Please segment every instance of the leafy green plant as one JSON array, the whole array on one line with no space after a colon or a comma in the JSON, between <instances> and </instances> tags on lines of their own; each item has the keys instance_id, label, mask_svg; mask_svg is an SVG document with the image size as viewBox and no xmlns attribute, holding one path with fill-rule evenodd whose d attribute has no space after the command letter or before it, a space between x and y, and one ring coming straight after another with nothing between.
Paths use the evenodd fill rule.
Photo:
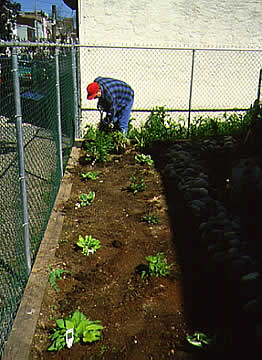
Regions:
<instances>
[{"instance_id":1,"label":"leafy green plant","mask_svg":"<svg viewBox=\"0 0 262 360\"><path fill-rule=\"evenodd\" d=\"M84 179L96 180L100 177L98 176L99 172L97 171L89 171L85 173L82 173L81 175L83 180Z\"/></svg>"},{"instance_id":2,"label":"leafy green plant","mask_svg":"<svg viewBox=\"0 0 262 360\"><path fill-rule=\"evenodd\" d=\"M181 126L180 122L172 120L166 110L162 107L157 107L152 110L146 122L140 128L140 129L130 126L129 137L130 139L134 139L137 143L137 147L140 149L146 148L151 145L152 142L158 140L165 141L177 138L186 138L187 132L185 127Z\"/></svg>"},{"instance_id":3,"label":"leafy green plant","mask_svg":"<svg viewBox=\"0 0 262 360\"><path fill-rule=\"evenodd\" d=\"M139 128L132 125L131 120L129 123L128 137L135 143L136 143L136 147L139 149L143 149L146 145L146 140L145 142L144 135L143 126L142 126Z\"/></svg>"},{"instance_id":4,"label":"leafy green plant","mask_svg":"<svg viewBox=\"0 0 262 360\"><path fill-rule=\"evenodd\" d=\"M80 202L81 200L80 205L81 207L90 206L93 201L94 201L95 197L95 192L93 191L91 191L87 194L84 193L79 196Z\"/></svg>"},{"instance_id":5,"label":"leafy green plant","mask_svg":"<svg viewBox=\"0 0 262 360\"><path fill-rule=\"evenodd\" d=\"M82 253L85 255L93 254L95 252L100 248L101 248L101 242L90 235L86 235L85 238L80 235L79 234L79 238L76 244L78 246L81 248L82 248Z\"/></svg>"},{"instance_id":6,"label":"leafy green plant","mask_svg":"<svg viewBox=\"0 0 262 360\"><path fill-rule=\"evenodd\" d=\"M192 118L189 129L186 119L180 117L177 119L172 119L164 107L157 107L152 110L146 122L138 128L129 123L129 128L128 137L136 142L138 150L144 149L149 147L153 141L172 141L178 139L186 139L188 136L193 139L207 137L216 137L229 135L243 139L249 129L256 106L254 105L244 114L236 112L229 115L225 113L221 115L213 117L209 116L203 116Z\"/></svg>"},{"instance_id":7,"label":"leafy green plant","mask_svg":"<svg viewBox=\"0 0 262 360\"><path fill-rule=\"evenodd\" d=\"M153 166L154 165L154 161L151 159L151 155L139 154L138 153L135 157L135 159L138 163L142 164L146 164L150 166Z\"/></svg>"},{"instance_id":8,"label":"leafy green plant","mask_svg":"<svg viewBox=\"0 0 262 360\"><path fill-rule=\"evenodd\" d=\"M197 331L192 334L194 335L188 335L186 338L187 340L190 344L195 346L201 348L207 347L214 344L216 340L216 336L211 337L202 332Z\"/></svg>"},{"instance_id":9,"label":"leafy green plant","mask_svg":"<svg viewBox=\"0 0 262 360\"><path fill-rule=\"evenodd\" d=\"M157 253L157 255L155 256L147 256L146 259L148 262L148 273L147 271L143 271L141 274L141 276L142 278L151 275L149 276L154 276L158 277L162 276L164 277L168 275L169 274L169 270L172 265L168 265L166 257L165 259L163 253Z\"/></svg>"},{"instance_id":10,"label":"leafy green plant","mask_svg":"<svg viewBox=\"0 0 262 360\"><path fill-rule=\"evenodd\" d=\"M157 215L152 214L150 215L145 215L141 217L141 222L145 222L150 225L155 225L159 224L159 219Z\"/></svg>"},{"instance_id":11,"label":"leafy green plant","mask_svg":"<svg viewBox=\"0 0 262 360\"><path fill-rule=\"evenodd\" d=\"M98 162L107 162L108 156L112 153L122 153L130 143L126 136L119 131L115 129L108 128L107 130L100 126L99 128L95 128L89 125L84 136L83 147L86 151L86 161L93 163Z\"/></svg>"},{"instance_id":12,"label":"leafy green plant","mask_svg":"<svg viewBox=\"0 0 262 360\"><path fill-rule=\"evenodd\" d=\"M234 113L228 116L226 112L221 116L214 117L206 116L205 117L201 116L193 120L190 126L190 137L193 139L198 138L209 137L217 137L230 135L236 137L243 138L243 134L247 132L250 124L250 120L249 111L246 115Z\"/></svg>"},{"instance_id":13,"label":"leafy green plant","mask_svg":"<svg viewBox=\"0 0 262 360\"><path fill-rule=\"evenodd\" d=\"M130 182L129 187L128 185L128 190L132 192L133 192L134 196L137 192L141 192L145 190L146 189L146 185L143 178L137 178L136 176L132 175L129 180Z\"/></svg>"},{"instance_id":14,"label":"leafy green plant","mask_svg":"<svg viewBox=\"0 0 262 360\"><path fill-rule=\"evenodd\" d=\"M73 329L73 343L77 343L81 340L85 343L91 343L99 340L102 336L101 331L103 328L99 320L93 321L89 321L84 314L77 310L72 315L67 318L63 318L56 320L56 328L51 329L52 333L49 337L52 343L48 350L49 351L59 351L63 349L66 345L69 347L66 342L66 334L67 330Z\"/></svg>"},{"instance_id":15,"label":"leafy green plant","mask_svg":"<svg viewBox=\"0 0 262 360\"><path fill-rule=\"evenodd\" d=\"M51 286L52 287L53 287L56 292L57 292L61 291L56 282L57 279L62 280L62 275L65 274L71 274L71 272L67 270L58 268L54 270L53 270L51 266L49 266L50 271L49 274L49 282Z\"/></svg>"},{"instance_id":16,"label":"leafy green plant","mask_svg":"<svg viewBox=\"0 0 262 360\"><path fill-rule=\"evenodd\" d=\"M123 134L119 131L115 131L111 133L113 149L116 153L122 153L130 143L129 142L129 141L124 134Z\"/></svg>"},{"instance_id":17,"label":"leafy green plant","mask_svg":"<svg viewBox=\"0 0 262 360\"><path fill-rule=\"evenodd\" d=\"M112 135L105 132L98 129L94 129L93 127L89 127L84 137L85 139L83 143L83 146L86 151L86 158L85 156L86 161L90 162L93 164L96 162L106 162L108 157L112 151L113 147Z\"/></svg>"},{"instance_id":18,"label":"leafy green plant","mask_svg":"<svg viewBox=\"0 0 262 360\"><path fill-rule=\"evenodd\" d=\"M90 140L94 140L96 139L97 133L98 132L96 128L91 125L87 125L85 131L84 139L85 139L83 144L85 148L86 142L86 141Z\"/></svg>"}]
</instances>

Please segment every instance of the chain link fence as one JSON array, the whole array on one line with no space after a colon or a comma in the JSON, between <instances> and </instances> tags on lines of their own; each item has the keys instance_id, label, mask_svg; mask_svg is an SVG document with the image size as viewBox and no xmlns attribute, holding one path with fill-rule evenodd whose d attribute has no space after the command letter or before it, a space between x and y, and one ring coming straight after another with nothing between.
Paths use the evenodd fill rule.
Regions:
<instances>
[{"instance_id":1,"label":"chain link fence","mask_svg":"<svg viewBox=\"0 0 262 360\"><path fill-rule=\"evenodd\" d=\"M1 325L0 356L3 350L5 342L11 329L30 271L35 259L48 222L53 205L59 188L62 175L68 160L78 127L79 109L76 67L78 53L73 46L51 46L5 43L0 43L0 217L0 321Z\"/></svg>"},{"instance_id":2,"label":"chain link fence","mask_svg":"<svg viewBox=\"0 0 262 360\"><path fill-rule=\"evenodd\" d=\"M257 93L259 73L262 66L262 50L236 49L194 49L168 48L93 46L80 46L82 92L83 128L86 122L99 122L99 114L95 111L96 107L95 102L86 100L86 86L98 76L113 77L129 83L134 90L135 97L132 115L136 120L138 125L145 120L152 108L163 107L170 112L173 118L187 120L191 118L206 115L217 115L225 112L236 111L243 111L249 108L256 98Z\"/></svg>"}]
</instances>

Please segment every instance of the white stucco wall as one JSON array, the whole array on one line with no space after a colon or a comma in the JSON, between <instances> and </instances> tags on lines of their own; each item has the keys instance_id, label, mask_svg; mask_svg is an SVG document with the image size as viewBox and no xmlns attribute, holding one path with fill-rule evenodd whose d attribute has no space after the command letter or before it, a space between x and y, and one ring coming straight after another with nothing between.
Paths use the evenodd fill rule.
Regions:
<instances>
[{"instance_id":1,"label":"white stucco wall","mask_svg":"<svg viewBox=\"0 0 262 360\"><path fill-rule=\"evenodd\" d=\"M146 44L196 47L216 46L251 47L260 47L262 43L262 2L249 0L162 0L106 0L102 1L88 0L80 0L79 12L80 18L80 43L106 44L127 44L131 45L138 44Z\"/></svg>"}]
</instances>

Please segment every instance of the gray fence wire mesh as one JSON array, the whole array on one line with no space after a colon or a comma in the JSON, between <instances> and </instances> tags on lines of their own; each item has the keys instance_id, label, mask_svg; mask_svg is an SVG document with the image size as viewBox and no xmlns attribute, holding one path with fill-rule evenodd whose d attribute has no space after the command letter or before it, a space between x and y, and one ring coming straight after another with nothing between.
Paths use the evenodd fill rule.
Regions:
<instances>
[{"instance_id":1,"label":"gray fence wire mesh","mask_svg":"<svg viewBox=\"0 0 262 360\"><path fill-rule=\"evenodd\" d=\"M74 139L75 117L74 104L74 93L78 93L78 89L74 89L72 59L72 47L59 47L59 80L56 75L55 46L38 47L20 46L16 44L18 63L19 99L21 106L23 143L24 147L24 164L26 183L27 209L29 221L30 252L31 262L33 264L47 225L60 184L62 173L68 161ZM0 210L1 217L0 222L0 322L1 326L0 345L0 357L12 326L28 277L25 243L23 228L23 196L20 185L19 170L18 141L16 103L15 93L14 70L12 62L14 51L12 44L7 47L1 44L0 51ZM58 108L57 86L60 90L60 108ZM58 113L61 120L61 138L59 138L59 132Z\"/></svg>"},{"instance_id":2,"label":"gray fence wire mesh","mask_svg":"<svg viewBox=\"0 0 262 360\"><path fill-rule=\"evenodd\" d=\"M259 73L262 63L262 50L236 49L199 49L128 47L98 46L83 46L79 45L80 49L82 93L83 118L90 122L96 123L99 119L99 113L95 111L95 102L86 100L86 86L98 76L118 78L130 84L134 90L135 96L132 117L136 117L138 125L145 120L152 108L163 107L170 112L175 119L183 118L187 120L190 111L192 117L217 114L235 109L242 110L248 109L256 98L257 92Z\"/></svg>"}]
</instances>

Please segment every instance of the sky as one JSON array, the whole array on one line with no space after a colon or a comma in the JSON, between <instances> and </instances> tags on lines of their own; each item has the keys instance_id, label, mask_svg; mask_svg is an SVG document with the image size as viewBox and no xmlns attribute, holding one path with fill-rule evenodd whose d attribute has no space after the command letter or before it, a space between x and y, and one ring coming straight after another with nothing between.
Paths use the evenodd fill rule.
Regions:
<instances>
[{"instance_id":1,"label":"sky","mask_svg":"<svg viewBox=\"0 0 262 360\"><path fill-rule=\"evenodd\" d=\"M52 5L56 5L56 9L57 13L58 16L67 17L73 17L73 16L75 12L64 3L63 0L13 0L13 2L16 2L21 4L21 10L25 12L31 12L35 11L35 5L37 9L37 11L43 10L49 15L51 15L52 11Z\"/></svg>"}]
</instances>

